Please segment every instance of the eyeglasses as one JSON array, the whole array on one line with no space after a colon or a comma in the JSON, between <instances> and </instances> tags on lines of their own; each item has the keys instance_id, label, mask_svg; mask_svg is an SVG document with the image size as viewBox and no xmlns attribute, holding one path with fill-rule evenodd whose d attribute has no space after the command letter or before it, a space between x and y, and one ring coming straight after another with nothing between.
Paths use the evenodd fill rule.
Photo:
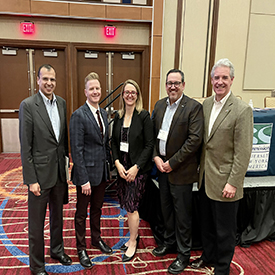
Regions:
<instances>
[{"instance_id":1,"label":"eyeglasses","mask_svg":"<svg viewBox=\"0 0 275 275\"><path fill-rule=\"evenodd\" d=\"M139 94L135 91L126 91L128 90L122 92L127 96L131 95L132 96L136 96Z\"/></svg>"},{"instance_id":2,"label":"eyeglasses","mask_svg":"<svg viewBox=\"0 0 275 275\"><path fill-rule=\"evenodd\" d=\"M173 85L177 88L179 87L182 82L177 82L179 81L174 82L168 81L170 82L166 82L167 87L171 88Z\"/></svg>"}]
</instances>

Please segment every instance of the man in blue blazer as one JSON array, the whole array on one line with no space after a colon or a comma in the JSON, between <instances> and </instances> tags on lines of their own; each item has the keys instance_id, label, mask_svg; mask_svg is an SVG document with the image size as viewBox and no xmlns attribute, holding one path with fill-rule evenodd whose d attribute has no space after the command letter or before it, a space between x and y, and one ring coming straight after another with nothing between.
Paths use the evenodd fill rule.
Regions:
<instances>
[{"instance_id":1,"label":"man in blue blazer","mask_svg":"<svg viewBox=\"0 0 275 275\"><path fill-rule=\"evenodd\" d=\"M87 210L88 205L90 202L90 219L91 241L92 245L98 248L104 253L111 254L112 250L101 238L100 224L101 210L103 204L106 182L108 179L108 159L110 162L110 149L108 141L109 137L108 132L108 123L106 111L100 108L98 103L101 97L101 88L98 75L95 73L90 73L85 79L85 94L87 98L86 103L75 111L72 115L70 121L70 138L72 159L74 164L72 170L72 182L76 185L77 193L77 199L75 219L76 242L79 259L82 266L87 269L91 269L92 265L86 250L86 243L85 239Z\"/></svg>"},{"instance_id":2,"label":"man in blue blazer","mask_svg":"<svg viewBox=\"0 0 275 275\"><path fill-rule=\"evenodd\" d=\"M43 236L44 226L47 204L49 201L50 217L50 238L51 236L50 249L51 257L57 259L64 265L70 265L72 261L69 256L64 253L64 247L62 234L63 226L63 203L68 203L68 187L66 179L65 164L65 157L68 156L68 136L67 131L66 108L65 100L54 94L56 83L56 74L54 68L50 65L46 64L41 66L38 71L37 82L39 86L39 92L33 96L26 99L20 104L19 117L19 134L21 146L21 156L23 171L24 184L28 185L28 210L29 250L30 268L32 274L43 275L48 274L45 270L44 247L44 240Z\"/></svg>"}]
</instances>

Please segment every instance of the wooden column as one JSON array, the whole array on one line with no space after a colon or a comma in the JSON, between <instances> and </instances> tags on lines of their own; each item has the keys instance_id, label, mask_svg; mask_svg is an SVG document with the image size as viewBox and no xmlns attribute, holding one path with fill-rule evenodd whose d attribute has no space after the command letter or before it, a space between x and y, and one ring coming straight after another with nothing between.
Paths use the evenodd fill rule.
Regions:
<instances>
[{"instance_id":1,"label":"wooden column","mask_svg":"<svg viewBox=\"0 0 275 275\"><path fill-rule=\"evenodd\" d=\"M153 110L155 103L159 100L160 86L161 63L162 44L163 26L163 16L164 0L155 0L154 2L153 13L153 27L151 36L152 46L151 44L152 49L151 51L152 55L151 62L152 62L151 67L151 99L150 110Z\"/></svg>"}]
</instances>

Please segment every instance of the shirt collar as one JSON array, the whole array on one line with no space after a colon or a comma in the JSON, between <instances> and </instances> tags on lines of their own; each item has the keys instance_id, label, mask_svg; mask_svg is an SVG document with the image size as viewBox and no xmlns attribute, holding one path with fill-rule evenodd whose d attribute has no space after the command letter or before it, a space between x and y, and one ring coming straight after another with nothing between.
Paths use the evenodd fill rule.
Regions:
<instances>
[{"instance_id":1,"label":"shirt collar","mask_svg":"<svg viewBox=\"0 0 275 275\"><path fill-rule=\"evenodd\" d=\"M48 98L39 90L40 93L45 104L52 104L56 103L57 100L55 95L53 92L53 99L51 100Z\"/></svg>"},{"instance_id":2,"label":"shirt collar","mask_svg":"<svg viewBox=\"0 0 275 275\"><path fill-rule=\"evenodd\" d=\"M229 93L219 101L216 100L216 99L214 95L214 103L216 104L220 104L224 105L231 93L231 91L229 91Z\"/></svg>"},{"instance_id":3,"label":"shirt collar","mask_svg":"<svg viewBox=\"0 0 275 275\"><path fill-rule=\"evenodd\" d=\"M87 99L86 102L92 112L92 113L96 114L96 111L100 109L97 109L91 105L88 101Z\"/></svg>"},{"instance_id":4,"label":"shirt collar","mask_svg":"<svg viewBox=\"0 0 275 275\"><path fill-rule=\"evenodd\" d=\"M180 98L175 102L171 105L170 104L169 98L168 96L166 102L168 107L169 105L170 107L174 106L178 106L178 105L182 98L184 94L182 94Z\"/></svg>"}]
</instances>

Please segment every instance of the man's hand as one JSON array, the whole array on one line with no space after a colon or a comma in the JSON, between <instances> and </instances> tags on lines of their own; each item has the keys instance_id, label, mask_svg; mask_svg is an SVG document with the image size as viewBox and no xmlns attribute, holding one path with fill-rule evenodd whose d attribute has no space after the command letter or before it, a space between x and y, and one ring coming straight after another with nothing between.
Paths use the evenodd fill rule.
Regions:
<instances>
[{"instance_id":1,"label":"man's hand","mask_svg":"<svg viewBox=\"0 0 275 275\"><path fill-rule=\"evenodd\" d=\"M237 188L228 183L227 182L222 192L223 195L221 195L225 198L234 198L236 191Z\"/></svg>"},{"instance_id":2,"label":"man's hand","mask_svg":"<svg viewBox=\"0 0 275 275\"><path fill-rule=\"evenodd\" d=\"M165 172L168 173L172 171L172 169L169 163L169 160L168 160L162 165L164 166L162 166Z\"/></svg>"},{"instance_id":3,"label":"man's hand","mask_svg":"<svg viewBox=\"0 0 275 275\"><path fill-rule=\"evenodd\" d=\"M81 186L82 188L82 194L87 195L85 196L91 195L91 187L90 182L87 183Z\"/></svg>"},{"instance_id":4,"label":"man's hand","mask_svg":"<svg viewBox=\"0 0 275 275\"><path fill-rule=\"evenodd\" d=\"M165 171L163 167L164 162L163 161L159 156L155 156L157 157L154 157L154 161L157 167L160 172L164 173Z\"/></svg>"},{"instance_id":5,"label":"man's hand","mask_svg":"<svg viewBox=\"0 0 275 275\"><path fill-rule=\"evenodd\" d=\"M30 184L29 187L29 191L31 192L36 196L40 196L41 194L41 189L39 183L37 182L38 183Z\"/></svg>"}]
</instances>

